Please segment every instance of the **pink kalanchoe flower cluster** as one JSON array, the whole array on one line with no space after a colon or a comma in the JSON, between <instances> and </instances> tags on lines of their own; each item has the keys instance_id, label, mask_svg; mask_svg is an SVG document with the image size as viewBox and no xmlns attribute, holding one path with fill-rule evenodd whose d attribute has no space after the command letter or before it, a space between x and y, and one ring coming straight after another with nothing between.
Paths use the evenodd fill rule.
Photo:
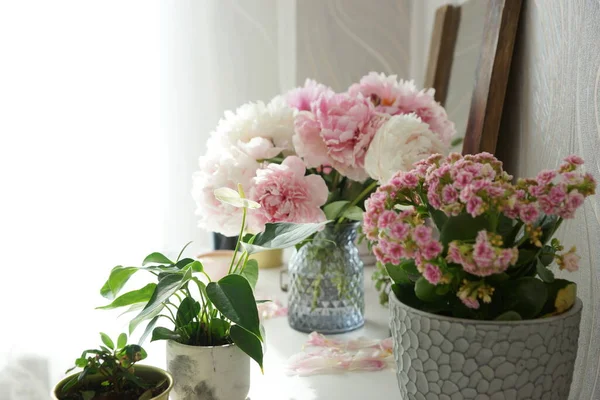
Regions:
<instances>
[{"instance_id":1,"label":"pink kalanchoe flower cluster","mask_svg":"<svg viewBox=\"0 0 600 400\"><path fill-rule=\"evenodd\" d=\"M499 236L483 230L478 233L475 243L475 245L458 241L453 241L449 244L447 261L462 265L463 269L470 274L482 277L504 272L510 266L515 264L518 258L518 248L501 248L502 242Z\"/></svg>"},{"instance_id":2,"label":"pink kalanchoe flower cluster","mask_svg":"<svg viewBox=\"0 0 600 400\"><path fill-rule=\"evenodd\" d=\"M535 179L521 179L517 185L521 190L520 195L524 200L521 204L517 203L516 207L519 211L520 216L523 221L529 223L525 220L528 212L532 212L534 206L539 215L540 211L547 215L555 215L561 218L568 219L574 218L575 212L583 203L585 198L595 193L596 181L589 173L581 173L578 168L584 163L580 157L572 155L566 158L558 170L542 170ZM523 202L530 205L528 209Z\"/></svg>"},{"instance_id":3,"label":"pink kalanchoe flower cluster","mask_svg":"<svg viewBox=\"0 0 600 400\"><path fill-rule=\"evenodd\" d=\"M457 215L466 210L471 216L476 217L491 209L503 209L509 206L514 190L510 182L511 177L502 170L502 163L488 153L481 153L476 155L468 155L463 157L457 154L453 154L428 170L426 178L428 203L433 207L451 216Z\"/></svg>"},{"instance_id":4,"label":"pink kalanchoe flower cluster","mask_svg":"<svg viewBox=\"0 0 600 400\"><path fill-rule=\"evenodd\" d=\"M359 93L370 100L378 112L394 115L415 113L421 120L429 125L431 131L437 134L443 143L448 145L456 132L454 125L449 119L445 110L434 98L435 91L431 89L425 90L418 90L413 81L398 80L396 75L389 76L372 72L362 78L359 83L352 85L347 92L354 95Z\"/></svg>"}]
</instances>

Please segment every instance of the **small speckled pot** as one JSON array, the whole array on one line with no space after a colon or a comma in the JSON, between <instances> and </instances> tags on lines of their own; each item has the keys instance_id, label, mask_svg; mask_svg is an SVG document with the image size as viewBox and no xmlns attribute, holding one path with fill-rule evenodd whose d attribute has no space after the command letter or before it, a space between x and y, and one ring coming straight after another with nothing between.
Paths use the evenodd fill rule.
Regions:
<instances>
[{"instance_id":1,"label":"small speckled pot","mask_svg":"<svg viewBox=\"0 0 600 400\"><path fill-rule=\"evenodd\" d=\"M567 400L569 393L577 350L582 303L579 298L569 311L556 317L523 321L478 321L439 316L414 309L403 304L390 294L391 329L394 340L394 356L398 367L397 377L402 399L411 400L455 400L464 399L487 400L528 400L532 399L555 400Z\"/></svg>"},{"instance_id":2,"label":"small speckled pot","mask_svg":"<svg viewBox=\"0 0 600 400\"><path fill-rule=\"evenodd\" d=\"M215 346L191 346L182 344L169 340L167 344L167 369L172 375L175 382L171 395L171 400L246 400L250 387L250 358L235 345Z\"/></svg>"}]
</instances>

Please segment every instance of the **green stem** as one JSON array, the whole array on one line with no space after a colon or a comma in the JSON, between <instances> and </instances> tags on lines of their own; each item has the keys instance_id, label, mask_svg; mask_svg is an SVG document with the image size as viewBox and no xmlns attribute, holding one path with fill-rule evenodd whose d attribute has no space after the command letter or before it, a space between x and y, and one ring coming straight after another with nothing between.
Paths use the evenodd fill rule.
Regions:
<instances>
[{"instance_id":1,"label":"green stem","mask_svg":"<svg viewBox=\"0 0 600 400\"><path fill-rule=\"evenodd\" d=\"M360 201L370 193L373 189L377 187L378 183L378 181L374 181L361 192L355 199L350 202L346 208L349 209L356 205ZM339 224L344 221L344 217L340 217L337 222Z\"/></svg>"},{"instance_id":2,"label":"green stem","mask_svg":"<svg viewBox=\"0 0 600 400\"><path fill-rule=\"evenodd\" d=\"M232 259L228 270L228 274L231 274L235 259L238 252L238 251L245 227L246 219L246 207L242 208L243 212L242 224L241 225L240 233L237 240L236 245ZM210 282L210 277L209 280Z\"/></svg>"}]
</instances>

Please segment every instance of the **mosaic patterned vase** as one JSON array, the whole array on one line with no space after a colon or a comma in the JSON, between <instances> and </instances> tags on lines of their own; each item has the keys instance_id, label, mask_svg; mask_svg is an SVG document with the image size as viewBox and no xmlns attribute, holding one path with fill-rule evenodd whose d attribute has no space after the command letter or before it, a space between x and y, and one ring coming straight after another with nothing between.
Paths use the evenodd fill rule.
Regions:
<instances>
[{"instance_id":1,"label":"mosaic patterned vase","mask_svg":"<svg viewBox=\"0 0 600 400\"><path fill-rule=\"evenodd\" d=\"M329 224L310 241L294 254L289 264L289 281L288 318L291 327L302 332L311 332L315 331L326 334L348 332L364 325L364 271L355 242L359 223L349 223L347 224Z\"/></svg>"},{"instance_id":2,"label":"mosaic patterned vase","mask_svg":"<svg viewBox=\"0 0 600 400\"><path fill-rule=\"evenodd\" d=\"M488 400L568 400L577 351L582 304L579 298L570 311L555 317L522 321L475 321L441 316L420 311L404 305L392 293L390 297L391 327L394 343L394 355L397 365L397 378L402 398L409 400L452 400L465 399Z\"/></svg>"}]
</instances>

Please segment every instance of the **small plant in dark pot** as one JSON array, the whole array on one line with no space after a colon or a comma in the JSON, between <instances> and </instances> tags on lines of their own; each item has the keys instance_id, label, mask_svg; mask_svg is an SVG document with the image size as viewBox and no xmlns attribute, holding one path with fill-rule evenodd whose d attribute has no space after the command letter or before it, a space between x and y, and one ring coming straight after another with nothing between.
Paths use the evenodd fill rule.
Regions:
<instances>
[{"instance_id":1,"label":"small plant in dark pot","mask_svg":"<svg viewBox=\"0 0 600 400\"><path fill-rule=\"evenodd\" d=\"M77 368L82 368L81 372L70 375L57 384L53 392L53 398L61 400L152 400L167 399L173 383L172 376L159 368L135 364L146 358L147 354L141 346L134 344L127 344L127 336L124 332L119 336L116 343L105 334L101 332L102 345L97 349L85 350L75 361L75 366L66 372L67 374Z\"/></svg>"}]
</instances>

